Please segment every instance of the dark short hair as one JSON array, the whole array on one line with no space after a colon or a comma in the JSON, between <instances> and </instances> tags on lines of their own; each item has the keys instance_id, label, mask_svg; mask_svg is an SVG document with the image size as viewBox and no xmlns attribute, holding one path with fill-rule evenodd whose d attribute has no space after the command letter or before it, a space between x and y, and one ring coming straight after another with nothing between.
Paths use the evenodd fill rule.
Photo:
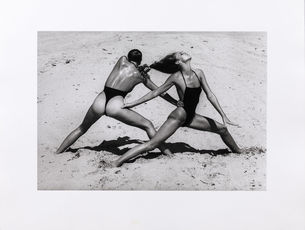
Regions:
<instances>
[{"instance_id":1,"label":"dark short hair","mask_svg":"<svg viewBox=\"0 0 305 230\"><path fill-rule=\"evenodd\" d=\"M176 53L171 53L173 54L170 54L161 59L161 60L150 65L150 68L155 69L161 72L166 73L174 73L180 70L180 66L177 64L176 63L177 59L176 58Z\"/></svg>"},{"instance_id":2,"label":"dark short hair","mask_svg":"<svg viewBox=\"0 0 305 230\"><path fill-rule=\"evenodd\" d=\"M142 60L142 55L141 51L140 51L137 49L133 49L129 51L128 55L128 59L129 61L133 61L137 63L139 66Z\"/></svg>"}]
</instances>

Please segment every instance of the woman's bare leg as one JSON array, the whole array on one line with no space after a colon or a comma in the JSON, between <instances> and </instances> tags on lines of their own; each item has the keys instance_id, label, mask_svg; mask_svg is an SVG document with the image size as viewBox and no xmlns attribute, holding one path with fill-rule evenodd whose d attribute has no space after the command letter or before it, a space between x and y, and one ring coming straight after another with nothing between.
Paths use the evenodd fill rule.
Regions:
<instances>
[{"instance_id":1,"label":"woman's bare leg","mask_svg":"<svg viewBox=\"0 0 305 230\"><path fill-rule=\"evenodd\" d=\"M82 123L66 137L58 149L57 148L56 154L62 153L63 152L69 148L77 139L87 132L87 131L105 112L105 94L101 92L96 98L93 103L88 110Z\"/></svg>"},{"instance_id":2,"label":"woman's bare leg","mask_svg":"<svg viewBox=\"0 0 305 230\"><path fill-rule=\"evenodd\" d=\"M156 131L151 121L150 121L138 113L132 110L128 109L122 109L123 102L122 98L115 98L110 101L107 105L106 112L107 110L107 115L120 121L131 126L137 127L145 131L150 139L154 137L156 133ZM170 150L163 145L159 146L160 151L166 155L170 155L172 154Z\"/></svg>"},{"instance_id":3,"label":"woman's bare leg","mask_svg":"<svg viewBox=\"0 0 305 230\"><path fill-rule=\"evenodd\" d=\"M187 127L193 128L198 130L207 131L219 134L226 145L230 148L232 152L240 153L242 151L241 150L238 146L229 132L226 126L210 118L195 114L195 116L192 121Z\"/></svg>"},{"instance_id":4,"label":"woman's bare leg","mask_svg":"<svg viewBox=\"0 0 305 230\"><path fill-rule=\"evenodd\" d=\"M165 122L160 128L151 140L143 144L139 145L136 146L128 151L122 156L115 161L113 163L114 166L118 167L122 165L123 163L136 156L140 154L154 149L162 143L176 131L181 125L181 121L177 120L173 118L168 118Z\"/></svg>"}]
</instances>

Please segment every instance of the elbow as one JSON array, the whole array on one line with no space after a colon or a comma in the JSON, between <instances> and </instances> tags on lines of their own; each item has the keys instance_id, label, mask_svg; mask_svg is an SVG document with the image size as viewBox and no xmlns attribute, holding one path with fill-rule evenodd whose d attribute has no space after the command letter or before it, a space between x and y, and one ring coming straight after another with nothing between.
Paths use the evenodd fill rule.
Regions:
<instances>
[{"instance_id":1,"label":"elbow","mask_svg":"<svg viewBox=\"0 0 305 230\"><path fill-rule=\"evenodd\" d=\"M210 101L214 99L215 97L213 93L208 93L207 96L208 100Z\"/></svg>"}]
</instances>

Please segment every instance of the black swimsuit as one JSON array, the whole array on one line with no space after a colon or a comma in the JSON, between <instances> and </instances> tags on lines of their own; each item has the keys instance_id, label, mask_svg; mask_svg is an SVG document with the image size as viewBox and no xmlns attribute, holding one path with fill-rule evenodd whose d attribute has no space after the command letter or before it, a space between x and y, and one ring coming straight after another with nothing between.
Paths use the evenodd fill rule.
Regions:
<instances>
[{"instance_id":1,"label":"black swimsuit","mask_svg":"<svg viewBox=\"0 0 305 230\"><path fill-rule=\"evenodd\" d=\"M106 106L110 99L111 99L116 96L122 96L124 99L125 97L128 93L129 92L126 92L112 88L105 86L104 89L105 94L106 98L106 101L105 106Z\"/></svg>"},{"instance_id":2,"label":"black swimsuit","mask_svg":"<svg viewBox=\"0 0 305 230\"><path fill-rule=\"evenodd\" d=\"M110 99L111 99L116 96L122 96L123 98L129 93L127 92L126 92L112 88L106 86L105 85L104 90L106 97L106 106Z\"/></svg>"},{"instance_id":3,"label":"black swimsuit","mask_svg":"<svg viewBox=\"0 0 305 230\"><path fill-rule=\"evenodd\" d=\"M116 96L122 96L124 99L125 97L129 92L125 92L120 90L105 86L104 89L105 94L106 98L106 101L105 106L106 106L110 99L111 99ZM138 68L135 64L131 62L134 66L138 69Z\"/></svg>"},{"instance_id":4,"label":"black swimsuit","mask_svg":"<svg viewBox=\"0 0 305 230\"><path fill-rule=\"evenodd\" d=\"M185 109L187 116L185 121L182 126L186 126L190 124L192 121L195 115L195 111L198 103L199 102L199 98L201 91L201 87L192 88L188 87L187 86L183 73L181 72L183 79L185 83L186 87L184 94L183 103L184 104L183 107ZM199 79L195 71L193 71L198 79L199 81Z\"/></svg>"},{"instance_id":5,"label":"black swimsuit","mask_svg":"<svg viewBox=\"0 0 305 230\"><path fill-rule=\"evenodd\" d=\"M104 90L106 97L106 106L107 104L111 98L115 97L116 96L122 96L124 99L125 97L128 93L129 92L126 92L119 90L109 87L105 86L104 89ZM138 69L138 68L132 61L131 63ZM124 57L128 60L128 59L125 55Z\"/></svg>"}]
</instances>

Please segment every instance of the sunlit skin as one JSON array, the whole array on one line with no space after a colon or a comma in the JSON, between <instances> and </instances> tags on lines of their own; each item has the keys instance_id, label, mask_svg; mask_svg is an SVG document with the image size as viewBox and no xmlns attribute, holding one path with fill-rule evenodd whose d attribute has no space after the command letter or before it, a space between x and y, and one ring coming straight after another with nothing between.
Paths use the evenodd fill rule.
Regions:
<instances>
[{"instance_id":1,"label":"sunlit skin","mask_svg":"<svg viewBox=\"0 0 305 230\"><path fill-rule=\"evenodd\" d=\"M156 131L151 121L150 121L138 113L128 108L122 108L124 104L123 97L121 96L116 96L110 99L106 106L106 99L105 92L101 91L94 100L86 114L81 124L66 137L56 152L57 154L62 153L68 149L78 138L85 134L88 130L98 119L104 115L106 115L116 119L128 125L137 127L145 131L150 139L155 135ZM106 81L105 86L120 90L126 92L132 91L135 86L142 83L151 90L157 89L157 86L151 81L149 77L144 78L137 69L138 63L133 61L129 61L127 57L123 56L116 63ZM177 101L168 95L161 95L164 99L175 105ZM171 154L171 151L162 146L158 148L165 154Z\"/></svg>"},{"instance_id":2,"label":"sunlit skin","mask_svg":"<svg viewBox=\"0 0 305 230\"><path fill-rule=\"evenodd\" d=\"M220 123L209 118L196 114L191 122L191 123L186 126L197 130L207 131L219 134L226 145L230 148L232 152L240 153L241 149L237 145L228 130L227 125L239 126L238 125L230 121L222 109L215 95L211 90L201 69L191 69L191 56L183 51L175 53L176 62L182 70L170 75L164 84L139 99L129 103L124 104L123 108L131 108L154 98L170 89L173 86L175 86L180 100L181 100L182 102L187 83L187 86L193 88L201 86L207 97L210 102L217 111L221 115L223 123ZM143 153L154 149L161 144L175 132L184 123L187 114L183 107L179 106L175 110L171 112L167 119L160 128L151 140L143 144L138 145L128 151L122 156L115 161L110 163L113 166L120 166L125 162ZM198 78L194 75L193 70L197 74ZM181 72L184 74L185 82L184 81Z\"/></svg>"}]
</instances>

